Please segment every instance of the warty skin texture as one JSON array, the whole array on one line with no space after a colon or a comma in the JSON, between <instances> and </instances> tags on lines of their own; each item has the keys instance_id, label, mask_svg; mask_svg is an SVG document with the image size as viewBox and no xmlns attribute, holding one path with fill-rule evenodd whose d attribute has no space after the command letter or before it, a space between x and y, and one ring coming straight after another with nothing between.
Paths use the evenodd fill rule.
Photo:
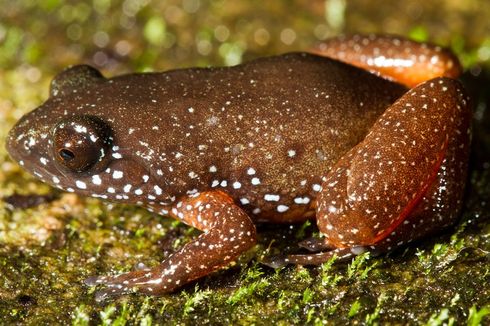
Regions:
<instances>
[{"instance_id":1,"label":"warty skin texture","mask_svg":"<svg viewBox=\"0 0 490 326\"><path fill-rule=\"evenodd\" d=\"M319 264L336 254L344 259L367 250L384 252L433 232L455 221L461 206L466 174L470 134L470 106L461 84L450 78L434 78L412 89L337 60L304 53L291 54L260 59L231 68L184 69L152 74L133 74L107 79L89 66L76 66L61 73L53 80L50 98L40 107L22 118L9 134L8 149L13 158L40 179L64 190L106 199L143 205L152 211L178 219L205 232L157 267L111 277L92 277L85 283L107 285L98 294L99 300L135 289L148 294L167 293L228 263L255 244L255 221L282 223L298 222L315 217L324 238L305 242L303 246L313 251L333 249L325 252L272 258L268 263L273 267L288 263ZM441 74L453 77L459 73L457 61L450 64L439 48L418 46L411 51L439 58L450 72ZM378 39L369 37L370 42L360 41L363 46L346 48L353 53L343 59L374 53ZM387 46L388 38L382 37L382 44L390 63L407 50L394 38L392 47ZM419 69L425 61L416 57L413 69L422 81L434 77L432 72L425 75ZM328 49L346 51L343 42L334 39Z\"/></svg>"}]
</instances>

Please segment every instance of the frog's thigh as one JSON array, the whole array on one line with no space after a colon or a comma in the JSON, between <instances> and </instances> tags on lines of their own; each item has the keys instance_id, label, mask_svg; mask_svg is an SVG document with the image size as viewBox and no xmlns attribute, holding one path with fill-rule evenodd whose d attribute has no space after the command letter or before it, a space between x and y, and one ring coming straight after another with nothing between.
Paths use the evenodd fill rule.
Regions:
<instances>
[{"instance_id":1,"label":"frog's thigh","mask_svg":"<svg viewBox=\"0 0 490 326\"><path fill-rule=\"evenodd\" d=\"M128 291L133 288L137 288L141 292L149 294L159 294L169 292L193 280L206 275L215 270L225 266L254 245L256 241L255 227L248 215L234 203L230 197L221 191L203 193L195 198L188 197L179 202L172 210L173 214L180 218L185 222L204 231L197 239L189 243L158 266L152 269L132 272L113 277L99 277L91 279L86 283L91 284L102 284L108 287L98 293L98 300L103 299L108 296L117 295Z\"/></svg>"},{"instance_id":2,"label":"frog's thigh","mask_svg":"<svg viewBox=\"0 0 490 326\"><path fill-rule=\"evenodd\" d=\"M327 40L316 47L312 52L342 61L361 68L377 73L386 78L394 80L411 87L433 78L442 76L456 78L461 74L462 68L457 58L451 51L435 45L420 43L402 37L382 35L356 35L335 38Z\"/></svg>"},{"instance_id":3,"label":"frog's thigh","mask_svg":"<svg viewBox=\"0 0 490 326\"><path fill-rule=\"evenodd\" d=\"M470 117L469 110L462 110L460 115L457 120L457 129L461 131L450 138L447 151L438 173L435 181L429 188L418 204L402 223L391 233L387 237L376 243L373 249L379 252L383 252L388 251L417 239L425 237L431 233L435 233L445 227L455 223L458 219L463 202L464 189L467 178L467 169L470 146L470 134L464 130L469 131L469 125Z\"/></svg>"},{"instance_id":4,"label":"frog's thigh","mask_svg":"<svg viewBox=\"0 0 490 326\"><path fill-rule=\"evenodd\" d=\"M470 134L469 126L470 114L468 99L460 83L449 78L437 78L422 84L406 93L383 114L374 125L364 140L342 157L327 175L318 198L317 218L319 227L329 242L340 248L373 245L390 236L405 220L411 223L422 223L429 233L436 224L430 224L431 219L438 219L448 212L457 213L461 204L461 196L464 185ZM439 203L446 206L439 211L432 211ZM415 219L423 219L418 221L407 220L410 215ZM392 237L392 241L398 241L398 236Z\"/></svg>"}]
</instances>

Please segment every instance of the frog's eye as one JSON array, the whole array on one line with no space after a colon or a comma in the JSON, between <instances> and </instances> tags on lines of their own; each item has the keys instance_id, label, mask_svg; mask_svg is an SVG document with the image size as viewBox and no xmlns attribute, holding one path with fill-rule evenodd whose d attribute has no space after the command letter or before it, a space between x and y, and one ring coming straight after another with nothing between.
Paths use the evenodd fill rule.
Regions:
<instances>
[{"instance_id":1,"label":"frog's eye","mask_svg":"<svg viewBox=\"0 0 490 326\"><path fill-rule=\"evenodd\" d=\"M110 150L112 142L111 130L109 126L100 119L94 116L76 116L64 120L58 123L53 130L53 145L54 155L59 163L74 172L84 172L104 161L104 158L110 156Z\"/></svg>"}]
</instances>

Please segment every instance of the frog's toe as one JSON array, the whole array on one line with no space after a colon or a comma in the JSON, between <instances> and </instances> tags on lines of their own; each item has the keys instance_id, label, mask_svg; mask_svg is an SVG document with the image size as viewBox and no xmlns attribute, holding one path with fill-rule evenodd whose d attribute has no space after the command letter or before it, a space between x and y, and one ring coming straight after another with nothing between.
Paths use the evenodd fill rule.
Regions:
<instances>
[{"instance_id":1,"label":"frog's toe","mask_svg":"<svg viewBox=\"0 0 490 326\"><path fill-rule=\"evenodd\" d=\"M149 267L145 264L141 262L138 263L134 265L134 270L137 271L143 270L144 271L149 271L150 269L150 267Z\"/></svg>"},{"instance_id":2,"label":"frog's toe","mask_svg":"<svg viewBox=\"0 0 490 326\"><path fill-rule=\"evenodd\" d=\"M128 285L127 275L132 273L129 273L116 276L93 276L89 277L83 281L85 285L89 286L93 286L102 285L106 287L95 292L95 297L96 301L100 302L112 297L120 296L120 295L129 293L133 290Z\"/></svg>"},{"instance_id":3,"label":"frog's toe","mask_svg":"<svg viewBox=\"0 0 490 326\"><path fill-rule=\"evenodd\" d=\"M149 274L147 270L138 270L133 272L125 273L113 276L91 276L84 280L84 284L88 286L93 286L102 285L104 288L96 292L96 301L102 301L110 297L114 297L132 292L135 290L143 292L146 292L144 286L148 281Z\"/></svg>"},{"instance_id":4,"label":"frog's toe","mask_svg":"<svg viewBox=\"0 0 490 326\"><path fill-rule=\"evenodd\" d=\"M127 294L133 291L132 290L132 289L119 285L117 286L113 285L102 289L95 292L95 300L98 302L102 302L108 299L120 296L120 295Z\"/></svg>"},{"instance_id":5,"label":"frog's toe","mask_svg":"<svg viewBox=\"0 0 490 326\"><path fill-rule=\"evenodd\" d=\"M312 237L299 242L298 245L300 247L306 249L311 252L318 252L326 250L330 250L334 248L333 247L332 245L328 244L324 238L318 238Z\"/></svg>"},{"instance_id":6,"label":"frog's toe","mask_svg":"<svg viewBox=\"0 0 490 326\"><path fill-rule=\"evenodd\" d=\"M104 276L99 276L93 275L95 276L91 276L83 280L83 283L88 286L95 286L100 284L104 284L104 280L108 277Z\"/></svg>"},{"instance_id":7,"label":"frog's toe","mask_svg":"<svg viewBox=\"0 0 490 326\"><path fill-rule=\"evenodd\" d=\"M261 262L261 264L262 264L275 269L281 268L291 263L288 260L286 255L274 255L276 256L271 256L263 258Z\"/></svg>"}]
</instances>

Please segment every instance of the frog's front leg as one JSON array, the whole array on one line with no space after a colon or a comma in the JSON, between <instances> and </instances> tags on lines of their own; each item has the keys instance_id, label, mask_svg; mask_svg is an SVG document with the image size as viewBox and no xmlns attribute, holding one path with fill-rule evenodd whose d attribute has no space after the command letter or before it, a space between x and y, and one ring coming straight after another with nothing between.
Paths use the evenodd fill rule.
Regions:
<instances>
[{"instance_id":1,"label":"frog's front leg","mask_svg":"<svg viewBox=\"0 0 490 326\"><path fill-rule=\"evenodd\" d=\"M324 262L335 254L339 257L346 258L364 251L383 252L425 236L455 222L462 205L470 143L470 104L462 86L458 81L447 78L436 78L422 84L408 92L389 108L376 122L365 139L343 156L326 176L317 200L317 222L320 230L325 236L325 246L333 246L337 249L324 253L288 256L269 260L269 265L280 266L289 263L312 265Z\"/></svg>"},{"instance_id":2,"label":"frog's front leg","mask_svg":"<svg viewBox=\"0 0 490 326\"><path fill-rule=\"evenodd\" d=\"M115 296L135 290L143 293L156 295L170 292L193 280L197 279L227 265L245 251L252 247L256 241L256 234L255 227L248 215L234 203L232 199L224 193L219 191L206 192L194 197L187 197L178 202L172 209L172 214L186 223L204 231L197 239L185 245L182 249L171 256L158 266L151 269L145 269L114 276L91 277L84 282L89 285L104 285L107 287L96 294L97 300L103 300L110 296Z\"/></svg>"}]
</instances>

